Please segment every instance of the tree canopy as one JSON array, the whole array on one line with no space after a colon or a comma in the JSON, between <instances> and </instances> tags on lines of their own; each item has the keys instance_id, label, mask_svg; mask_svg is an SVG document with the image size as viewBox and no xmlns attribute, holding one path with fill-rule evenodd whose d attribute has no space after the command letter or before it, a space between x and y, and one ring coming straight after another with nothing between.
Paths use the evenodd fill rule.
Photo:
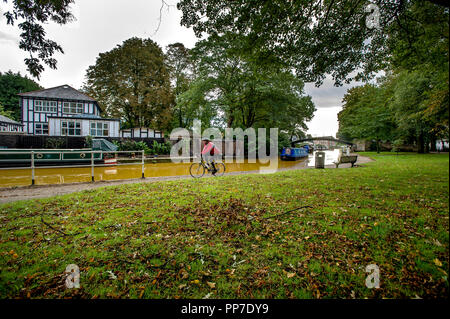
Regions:
<instances>
[{"instance_id":1,"label":"tree canopy","mask_svg":"<svg viewBox=\"0 0 450 319\"><path fill-rule=\"evenodd\" d=\"M197 111L196 117L203 118L202 122L208 122L208 116L214 116L209 120L219 127L241 128L258 127L277 127L290 136L301 135L306 128L305 122L311 120L315 109L310 97L305 95L303 82L282 65L272 61L272 63L266 62L266 66L263 70L247 55L242 53L239 47L241 43L240 37L234 34L228 33L223 36L212 36L206 40L198 42L192 52L196 70L196 78L189 90L182 94L177 102L181 107Z\"/></svg>"},{"instance_id":2,"label":"tree canopy","mask_svg":"<svg viewBox=\"0 0 450 319\"><path fill-rule=\"evenodd\" d=\"M64 53L63 48L56 42L47 38L45 29L43 25L49 22L54 22L63 25L73 20L74 18L70 11L70 4L74 3L74 0L3 0L4 4L10 2L12 5L12 9L5 12L6 24L13 25L17 24L18 28L21 30L19 48L29 53L29 57L24 60L31 75L38 78L44 70L44 64L53 69L57 68L57 62L53 55L58 52Z\"/></svg>"},{"instance_id":3,"label":"tree canopy","mask_svg":"<svg viewBox=\"0 0 450 319\"><path fill-rule=\"evenodd\" d=\"M183 103L179 103L179 99L182 93L188 90L194 76L194 65L192 59L190 50L181 43L175 43L167 45L166 56L166 63L169 71L171 83L175 100L175 105L173 111L172 126L177 127L186 128L192 125L192 116L195 112L194 110L190 110L184 107L183 108Z\"/></svg>"},{"instance_id":4,"label":"tree canopy","mask_svg":"<svg viewBox=\"0 0 450 319\"><path fill-rule=\"evenodd\" d=\"M149 39L132 38L125 41L120 45L108 52L99 54L95 64L89 67L86 74L86 81L83 90L97 100L106 115L122 118L128 127L152 127L160 129L164 129L169 126L171 118L174 99L170 83L169 72L165 63L165 57L161 48L153 41Z\"/></svg>"},{"instance_id":5,"label":"tree canopy","mask_svg":"<svg viewBox=\"0 0 450 319\"><path fill-rule=\"evenodd\" d=\"M42 88L39 84L25 76L23 76L19 73L14 73L11 71L2 74L0 71L0 105L4 106L4 111L13 119L17 121L21 121L21 110L19 102L19 96L16 94L20 93L32 91L42 89Z\"/></svg>"},{"instance_id":6,"label":"tree canopy","mask_svg":"<svg viewBox=\"0 0 450 319\"><path fill-rule=\"evenodd\" d=\"M208 35L222 35L228 32L240 35L242 43L241 50L251 55L263 65L268 59L275 59L296 70L296 75L305 81L320 84L327 74L331 74L337 85L356 79L367 80L374 76L375 72L384 69L393 51L399 47L399 43L392 41L389 35L395 34L406 41L416 36L417 26L414 22L415 17L410 15L410 8L414 6L428 6L448 13L447 2L437 1L440 5L422 1L384 0L373 1L377 8L367 6L373 2L360 0L290 1L281 0L263 1L236 0L232 1L198 0L181 0L177 6L182 12L182 25L193 28L197 36ZM372 18L376 19L377 25L366 23ZM375 16L379 12L379 19Z\"/></svg>"},{"instance_id":7,"label":"tree canopy","mask_svg":"<svg viewBox=\"0 0 450 319\"><path fill-rule=\"evenodd\" d=\"M386 69L387 75L375 86L367 86L350 89L343 100L343 110L339 115L339 134L346 137L372 139L394 142L404 142L416 144L419 152L429 151L428 146L434 147L436 138L448 138L449 134L449 59L448 51L449 15L448 9L436 6L428 2L417 2L413 1L404 15L409 17L406 25L398 25L412 32L407 35L393 28L388 36L392 50ZM384 134L374 134L373 128L382 125ZM378 118L380 114L384 115L382 119Z\"/></svg>"}]
</instances>

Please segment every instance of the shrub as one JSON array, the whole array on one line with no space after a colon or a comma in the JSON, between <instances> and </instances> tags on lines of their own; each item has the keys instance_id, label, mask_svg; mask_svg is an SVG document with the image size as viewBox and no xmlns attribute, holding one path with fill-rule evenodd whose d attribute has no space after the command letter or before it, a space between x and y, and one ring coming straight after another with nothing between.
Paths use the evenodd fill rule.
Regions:
<instances>
[{"instance_id":1,"label":"shrub","mask_svg":"<svg viewBox=\"0 0 450 319\"><path fill-rule=\"evenodd\" d=\"M151 154L156 155L165 155L170 154L170 150L172 145L169 142L159 143L157 141L153 141L152 149L151 150Z\"/></svg>"},{"instance_id":2,"label":"shrub","mask_svg":"<svg viewBox=\"0 0 450 319\"><path fill-rule=\"evenodd\" d=\"M86 148L92 148L93 143L93 139L92 136L89 135L85 137L85 139L84 143Z\"/></svg>"},{"instance_id":3,"label":"shrub","mask_svg":"<svg viewBox=\"0 0 450 319\"><path fill-rule=\"evenodd\" d=\"M48 149L58 149L62 148L65 144L65 139L63 138L48 138L45 143L45 148Z\"/></svg>"}]
</instances>

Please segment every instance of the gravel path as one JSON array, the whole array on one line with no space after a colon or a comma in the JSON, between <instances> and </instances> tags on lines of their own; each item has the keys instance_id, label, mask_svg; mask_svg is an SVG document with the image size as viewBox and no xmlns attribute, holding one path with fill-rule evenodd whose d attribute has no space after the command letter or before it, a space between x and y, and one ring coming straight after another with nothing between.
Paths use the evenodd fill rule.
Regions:
<instances>
[{"instance_id":1,"label":"gravel path","mask_svg":"<svg viewBox=\"0 0 450 319\"><path fill-rule=\"evenodd\" d=\"M30 186L10 188L0 188L0 203L3 203L16 201L50 197L60 195L108 186L112 186L124 184L141 183L148 183L160 181L166 181L193 178L189 175L185 175L183 176L151 177L144 180L140 179L119 180L113 181L103 181L92 183L57 184L55 185ZM279 169L278 171L292 170L297 169L307 169L312 167L306 167L306 160L288 168ZM356 165L373 161L372 159L359 155ZM238 175L259 173L259 171L244 171L242 172L237 172L227 173L224 175ZM338 169L349 168L352 164L341 164ZM335 169L335 165L328 165L325 167ZM203 178L212 178L210 176Z\"/></svg>"}]
</instances>

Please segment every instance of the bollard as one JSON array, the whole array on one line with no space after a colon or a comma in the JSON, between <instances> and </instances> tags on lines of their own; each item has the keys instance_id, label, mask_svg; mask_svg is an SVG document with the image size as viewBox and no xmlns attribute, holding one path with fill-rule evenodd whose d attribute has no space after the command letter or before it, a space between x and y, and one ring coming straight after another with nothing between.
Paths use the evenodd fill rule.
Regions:
<instances>
[{"instance_id":1,"label":"bollard","mask_svg":"<svg viewBox=\"0 0 450 319\"><path fill-rule=\"evenodd\" d=\"M145 179L145 164L144 160L145 156L145 152L146 151L142 150L142 179Z\"/></svg>"},{"instance_id":2,"label":"bollard","mask_svg":"<svg viewBox=\"0 0 450 319\"><path fill-rule=\"evenodd\" d=\"M32 184L30 185L35 185L35 170L34 155L34 151L31 151L31 162L32 178Z\"/></svg>"},{"instance_id":3,"label":"bollard","mask_svg":"<svg viewBox=\"0 0 450 319\"><path fill-rule=\"evenodd\" d=\"M91 151L91 181L94 182L95 182L94 171L94 152Z\"/></svg>"}]
</instances>

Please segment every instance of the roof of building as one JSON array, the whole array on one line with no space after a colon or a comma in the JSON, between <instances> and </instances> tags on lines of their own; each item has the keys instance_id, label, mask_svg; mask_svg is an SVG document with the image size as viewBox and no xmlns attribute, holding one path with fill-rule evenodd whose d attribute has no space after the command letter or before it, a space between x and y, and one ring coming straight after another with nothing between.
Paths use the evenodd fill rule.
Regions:
<instances>
[{"instance_id":1,"label":"roof of building","mask_svg":"<svg viewBox=\"0 0 450 319\"><path fill-rule=\"evenodd\" d=\"M22 93L17 94L24 97L32 97L51 98L60 99L77 100L84 101L95 102L96 100L84 94L68 85L63 85L57 87L46 89L28 92Z\"/></svg>"},{"instance_id":2,"label":"roof of building","mask_svg":"<svg viewBox=\"0 0 450 319\"><path fill-rule=\"evenodd\" d=\"M5 116L1 115L0 116L0 122L9 123L9 124L22 125L22 124L11 119Z\"/></svg>"},{"instance_id":3,"label":"roof of building","mask_svg":"<svg viewBox=\"0 0 450 319\"><path fill-rule=\"evenodd\" d=\"M98 115L88 114L78 114L80 115L72 116L63 116L51 115L46 117L50 118L67 119L90 119L95 120L114 121L120 121L120 119L114 118L104 118Z\"/></svg>"}]
</instances>

